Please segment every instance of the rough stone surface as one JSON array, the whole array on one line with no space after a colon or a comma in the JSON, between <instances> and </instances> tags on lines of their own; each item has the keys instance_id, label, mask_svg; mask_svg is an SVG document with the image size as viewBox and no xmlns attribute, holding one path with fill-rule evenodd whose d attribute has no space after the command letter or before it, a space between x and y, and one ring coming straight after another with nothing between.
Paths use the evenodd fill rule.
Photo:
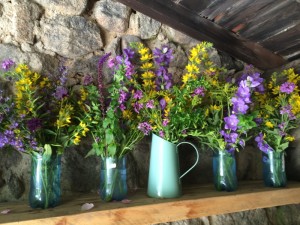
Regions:
<instances>
[{"instance_id":1,"label":"rough stone surface","mask_svg":"<svg viewBox=\"0 0 300 225\"><path fill-rule=\"evenodd\" d=\"M130 8L120 3L114 1L108 0L101 0L97 2L96 3L94 7L94 16L96 19L99 25L108 31L111 31L121 33L126 31L128 27L130 12Z\"/></svg>"},{"instance_id":2,"label":"rough stone surface","mask_svg":"<svg viewBox=\"0 0 300 225\"><path fill-rule=\"evenodd\" d=\"M33 32L36 21L38 20L42 12L41 8L38 5L31 2L26 1L22 0L15 0L13 3L14 10L13 11L13 27L12 31L15 37L16 41L20 42L31 43L31 45L34 41L34 34Z\"/></svg>"},{"instance_id":3,"label":"rough stone surface","mask_svg":"<svg viewBox=\"0 0 300 225\"><path fill-rule=\"evenodd\" d=\"M19 199L23 194L25 190L25 187L23 182L17 175L13 174L12 174L8 181L8 186L11 193L14 198Z\"/></svg>"},{"instance_id":4,"label":"rough stone surface","mask_svg":"<svg viewBox=\"0 0 300 225\"><path fill-rule=\"evenodd\" d=\"M24 52L19 48L16 46L8 44L0 44L0 60L2 63L2 60L9 58L13 59L16 63L25 63L29 65L34 71L39 72L49 73L53 73L54 68L58 68L58 63L57 59L49 57L49 56L37 53L28 52Z\"/></svg>"},{"instance_id":5,"label":"rough stone surface","mask_svg":"<svg viewBox=\"0 0 300 225\"><path fill-rule=\"evenodd\" d=\"M160 29L161 25L161 23L145 15L138 12L136 15L138 20L139 32L141 39L148 39L155 38L157 35Z\"/></svg>"},{"instance_id":6,"label":"rough stone surface","mask_svg":"<svg viewBox=\"0 0 300 225\"><path fill-rule=\"evenodd\" d=\"M199 42L191 37L190 37L185 34L170 27L165 25L163 25L162 28L166 34L167 36L170 40L175 42L179 44L191 46L195 45Z\"/></svg>"},{"instance_id":7,"label":"rough stone surface","mask_svg":"<svg viewBox=\"0 0 300 225\"><path fill-rule=\"evenodd\" d=\"M62 0L64 1L56 0L33 0L37 3L44 7L48 14L52 15L53 14L72 15L79 15L85 10L88 0Z\"/></svg>"},{"instance_id":8,"label":"rough stone surface","mask_svg":"<svg viewBox=\"0 0 300 225\"><path fill-rule=\"evenodd\" d=\"M40 37L45 49L55 52L60 55L67 58L74 58L79 57L100 49L103 45L102 41L99 27L95 24L80 16L67 17L59 15L54 18L49 19L44 17L41 21L40 28L38 33Z\"/></svg>"}]
</instances>

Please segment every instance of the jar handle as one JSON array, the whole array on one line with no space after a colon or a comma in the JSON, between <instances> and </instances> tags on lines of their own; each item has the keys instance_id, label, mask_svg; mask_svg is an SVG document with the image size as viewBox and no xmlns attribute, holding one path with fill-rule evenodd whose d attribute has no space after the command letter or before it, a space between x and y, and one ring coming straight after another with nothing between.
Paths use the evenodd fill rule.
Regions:
<instances>
[{"instance_id":1,"label":"jar handle","mask_svg":"<svg viewBox=\"0 0 300 225\"><path fill-rule=\"evenodd\" d=\"M175 147L177 147L182 144L187 144L191 145L194 149L196 153L196 162L185 172L179 177L181 179L183 177L194 168L197 164L199 160L199 154L196 146L193 144L189 142L181 142Z\"/></svg>"}]
</instances>

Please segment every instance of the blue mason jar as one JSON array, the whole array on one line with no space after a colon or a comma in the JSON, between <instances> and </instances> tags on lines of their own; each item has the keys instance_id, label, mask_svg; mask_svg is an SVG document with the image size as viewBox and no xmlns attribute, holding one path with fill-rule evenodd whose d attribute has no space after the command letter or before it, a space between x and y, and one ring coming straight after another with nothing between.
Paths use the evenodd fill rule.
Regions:
<instances>
[{"instance_id":1,"label":"blue mason jar","mask_svg":"<svg viewBox=\"0 0 300 225\"><path fill-rule=\"evenodd\" d=\"M102 200L107 201L111 201L113 200L120 201L126 198L127 194L127 189L126 162L126 158L125 156L120 158L114 157L109 157L101 158L100 181L100 196Z\"/></svg>"},{"instance_id":2,"label":"blue mason jar","mask_svg":"<svg viewBox=\"0 0 300 225\"><path fill-rule=\"evenodd\" d=\"M31 159L31 176L29 196L29 203L30 207L35 208L41 208L45 209L57 206L60 202L61 194L60 182L61 172L61 155L52 154L50 157L43 157L43 155L37 153L33 153Z\"/></svg>"},{"instance_id":3,"label":"blue mason jar","mask_svg":"<svg viewBox=\"0 0 300 225\"><path fill-rule=\"evenodd\" d=\"M263 177L265 186L270 187L285 187L287 182L286 178L285 163L284 152L268 151L268 153L263 153Z\"/></svg>"},{"instance_id":4,"label":"blue mason jar","mask_svg":"<svg viewBox=\"0 0 300 225\"><path fill-rule=\"evenodd\" d=\"M229 191L227 192L235 191L237 188L236 164L236 160L234 154L228 153L225 149L224 151L220 150L219 151L215 151L213 155L213 171L214 185L216 190L219 191Z\"/></svg>"}]
</instances>

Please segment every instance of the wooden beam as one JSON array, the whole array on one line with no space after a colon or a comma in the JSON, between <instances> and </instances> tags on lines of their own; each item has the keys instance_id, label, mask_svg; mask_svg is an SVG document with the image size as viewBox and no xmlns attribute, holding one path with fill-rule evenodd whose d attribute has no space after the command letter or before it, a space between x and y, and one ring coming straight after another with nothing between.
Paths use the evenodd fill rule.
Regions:
<instances>
[{"instance_id":1,"label":"wooden beam","mask_svg":"<svg viewBox=\"0 0 300 225\"><path fill-rule=\"evenodd\" d=\"M229 54L236 58L253 65L260 69L265 70L278 67L286 63L286 60L258 44L250 41L239 36L200 16L188 9L183 7L179 4L177 4L173 1L169 0L159 1L161 0L117 0L120 2L150 17L184 33L200 41L208 41L213 43L216 48Z\"/></svg>"},{"instance_id":2,"label":"wooden beam","mask_svg":"<svg viewBox=\"0 0 300 225\"><path fill-rule=\"evenodd\" d=\"M288 181L288 187L282 188L268 188L264 186L262 181L252 181L250 182L239 182L239 187L237 191L233 192L219 192L214 189L213 184L183 188L183 196L175 199L155 199L147 197L145 189L141 189L129 195L130 203L126 204L119 202L102 202L97 194L82 194L65 200L58 206L52 209L32 209L27 206L27 202L11 202L0 203L0 212L6 209L10 209L12 211L6 215L0 214L0 224L7 225L74 225L97 225L101 224L110 225L137 225L163 223L168 222L214 215L223 214L276 206L300 203L300 183ZM83 203L93 203L95 207L90 210L83 212L80 209Z\"/></svg>"}]
</instances>

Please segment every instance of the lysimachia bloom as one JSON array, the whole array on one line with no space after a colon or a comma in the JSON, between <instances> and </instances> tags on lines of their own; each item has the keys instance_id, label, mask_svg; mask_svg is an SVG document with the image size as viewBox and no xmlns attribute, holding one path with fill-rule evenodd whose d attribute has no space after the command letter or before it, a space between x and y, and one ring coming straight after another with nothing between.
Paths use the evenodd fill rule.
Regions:
<instances>
[{"instance_id":1,"label":"lysimachia bloom","mask_svg":"<svg viewBox=\"0 0 300 225\"><path fill-rule=\"evenodd\" d=\"M291 82L287 82L283 83L280 87L280 91L283 93L285 93L289 94L293 92L295 88L295 84Z\"/></svg>"},{"instance_id":2,"label":"lysimachia bloom","mask_svg":"<svg viewBox=\"0 0 300 225\"><path fill-rule=\"evenodd\" d=\"M234 131L238 130L237 129L237 126L239 121L236 115L230 115L229 117L225 117L224 119L225 123L225 127L223 128L227 129L230 129Z\"/></svg>"}]
</instances>

